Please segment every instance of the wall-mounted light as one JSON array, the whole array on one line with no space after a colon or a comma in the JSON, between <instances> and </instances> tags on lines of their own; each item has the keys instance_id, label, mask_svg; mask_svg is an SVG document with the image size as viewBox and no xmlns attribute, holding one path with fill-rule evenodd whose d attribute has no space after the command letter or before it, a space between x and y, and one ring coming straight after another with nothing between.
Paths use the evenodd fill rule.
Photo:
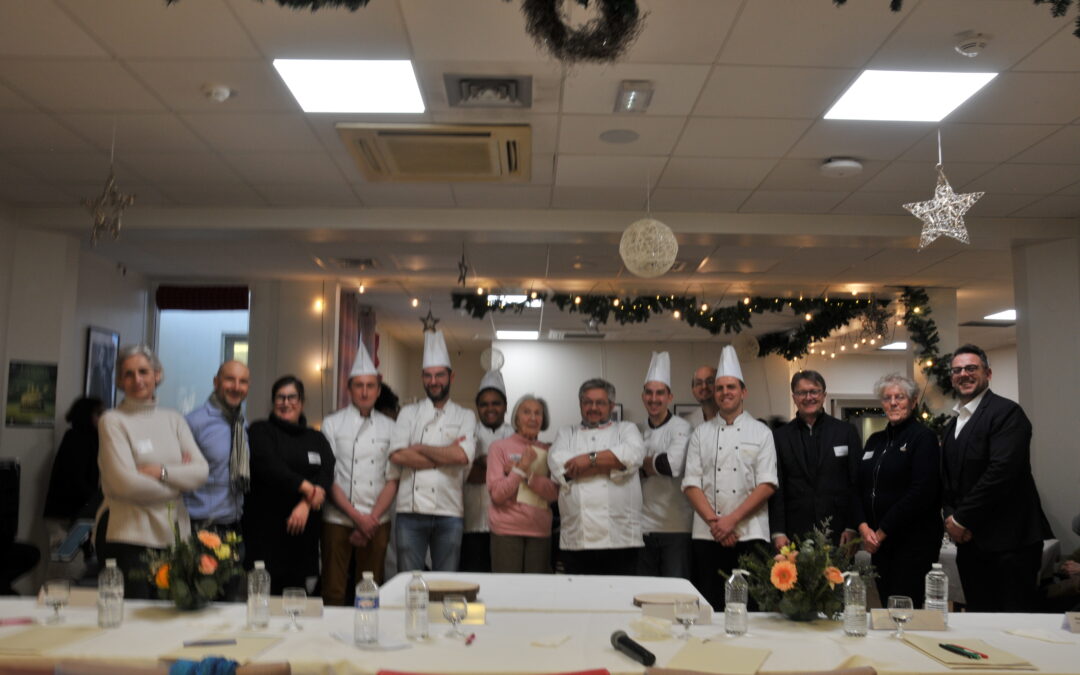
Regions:
<instances>
[{"instance_id":1,"label":"wall-mounted light","mask_svg":"<svg viewBox=\"0 0 1080 675\"><path fill-rule=\"evenodd\" d=\"M322 298L317 298L313 303L313 311L317 313L321 313L324 308L324 303Z\"/></svg>"}]
</instances>

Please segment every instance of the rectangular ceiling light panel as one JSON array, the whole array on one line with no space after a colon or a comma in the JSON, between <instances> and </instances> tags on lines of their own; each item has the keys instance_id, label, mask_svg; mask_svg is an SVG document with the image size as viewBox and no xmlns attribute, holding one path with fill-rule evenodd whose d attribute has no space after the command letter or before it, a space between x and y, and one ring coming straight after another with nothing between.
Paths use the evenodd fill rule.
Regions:
<instances>
[{"instance_id":1,"label":"rectangular ceiling light panel","mask_svg":"<svg viewBox=\"0 0 1080 675\"><path fill-rule=\"evenodd\" d=\"M308 113L423 113L425 109L411 61L405 60L329 60L275 59L272 63L303 110Z\"/></svg>"},{"instance_id":2,"label":"rectangular ceiling light panel","mask_svg":"<svg viewBox=\"0 0 1080 675\"><path fill-rule=\"evenodd\" d=\"M965 73L865 70L825 115L825 119L840 120L905 121L932 122L940 121L995 78L997 73Z\"/></svg>"}]
</instances>

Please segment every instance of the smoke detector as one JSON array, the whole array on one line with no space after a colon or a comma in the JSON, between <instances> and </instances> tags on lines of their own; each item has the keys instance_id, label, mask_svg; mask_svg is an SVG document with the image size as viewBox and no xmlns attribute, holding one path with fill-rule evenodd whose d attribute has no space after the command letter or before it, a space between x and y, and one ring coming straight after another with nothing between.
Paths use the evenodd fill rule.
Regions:
<instances>
[{"instance_id":1,"label":"smoke detector","mask_svg":"<svg viewBox=\"0 0 1080 675\"><path fill-rule=\"evenodd\" d=\"M973 58L977 56L987 47L988 43L992 36L974 31L965 31L955 35L959 41L954 48L957 53L968 58Z\"/></svg>"},{"instance_id":2,"label":"smoke detector","mask_svg":"<svg viewBox=\"0 0 1080 675\"><path fill-rule=\"evenodd\" d=\"M845 178L861 174L863 170L863 165L858 160L851 158L836 157L830 158L823 162L819 168L822 175L832 178Z\"/></svg>"},{"instance_id":3,"label":"smoke detector","mask_svg":"<svg viewBox=\"0 0 1080 675\"><path fill-rule=\"evenodd\" d=\"M225 85L208 83L203 85L202 90L203 94L209 99L218 103L223 103L232 97L236 95L236 91Z\"/></svg>"}]
</instances>

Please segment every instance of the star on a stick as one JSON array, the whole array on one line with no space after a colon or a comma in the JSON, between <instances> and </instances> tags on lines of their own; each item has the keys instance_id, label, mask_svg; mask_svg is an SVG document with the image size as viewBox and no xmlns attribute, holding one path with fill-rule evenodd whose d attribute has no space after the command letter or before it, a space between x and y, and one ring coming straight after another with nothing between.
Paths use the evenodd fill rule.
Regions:
<instances>
[{"instance_id":1,"label":"star on a stick","mask_svg":"<svg viewBox=\"0 0 1080 675\"><path fill-rule=\"evenodd\" d=\"M434 317L430 309L429 310L426 316L419 319L422 323L424 332L435 332L437 323L441 320Z\"/></svg>"},{"instance_id":2,"label":"star on a stick","mask_svg":"<svg viewBox=\"0 0 1080 675\"><path fill-rule=\"evenodd\" d=\"M904 208L924 222L919 245L920 252L941 235L953 238L965 244L970 244L968 233L962 216L986 193L982 192L955 194L942 169L938 167L938 179L934 194L934 198L928 201L903 204Z\"/></svg>"}]
</instances>

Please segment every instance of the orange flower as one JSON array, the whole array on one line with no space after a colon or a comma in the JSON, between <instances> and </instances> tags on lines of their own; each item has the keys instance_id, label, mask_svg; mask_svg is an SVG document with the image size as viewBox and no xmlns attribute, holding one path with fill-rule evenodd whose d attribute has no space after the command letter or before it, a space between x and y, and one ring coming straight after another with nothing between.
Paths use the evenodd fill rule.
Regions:
<instances>
[{"instance_id":1,"label":"orange flower","mask_svg":"<svg viewBox=\"0 0 1080 675\"><path fill-rule=\"evenodd\" d=\"M170 567L168 563L163 563L156 570L154 578L154 582L157 588L162 589L169 589L169 575Z\"/></svg>"},{"instance_id":2,"label":"orange flower","mask_svg":"<svg viewBox=\"0 0 1080 675\"><path fill-rule=\"evenodd\" d=\"M205 575L210 575L214 573L218 567L218 563L216 559L209 555L204 554L199 557L199 572Z\"/></svg>"},{"instance_id":3,"label":"orange flower","mask_svg":"<svg viewBox=\"0 0 1080 675\"><path fill-rule=\"evenodd\" d=\"M197 533L197 537L202 544L209 548L214 549L220 546L222 542L220 536L208 531L202 530Z\"/></svg>"},{"instance_id":4,"label":"orange flower","mask_svg":"<svg viewBox=\"0 0 1080 675\"><path fill-rule=\"evenodd\" d=\"M829 566L824 571L824 575L828 582L831 588L833 588L837 585L843 583L843 576L840 570L833 566Z\"/></svg>"},{"instance_id":5,"label":"orange flower","mask_svg":"<svg viewBox=\"0 0 1080 675\"><path fill-rule=\"evenodd\" d=\"M775 564L772 568L770 576L770 580L773 585L782 592L786 592L794 587L797 580L797 569L794 563L787 561L782 561Z\"/></svg>"}]
</instances>

